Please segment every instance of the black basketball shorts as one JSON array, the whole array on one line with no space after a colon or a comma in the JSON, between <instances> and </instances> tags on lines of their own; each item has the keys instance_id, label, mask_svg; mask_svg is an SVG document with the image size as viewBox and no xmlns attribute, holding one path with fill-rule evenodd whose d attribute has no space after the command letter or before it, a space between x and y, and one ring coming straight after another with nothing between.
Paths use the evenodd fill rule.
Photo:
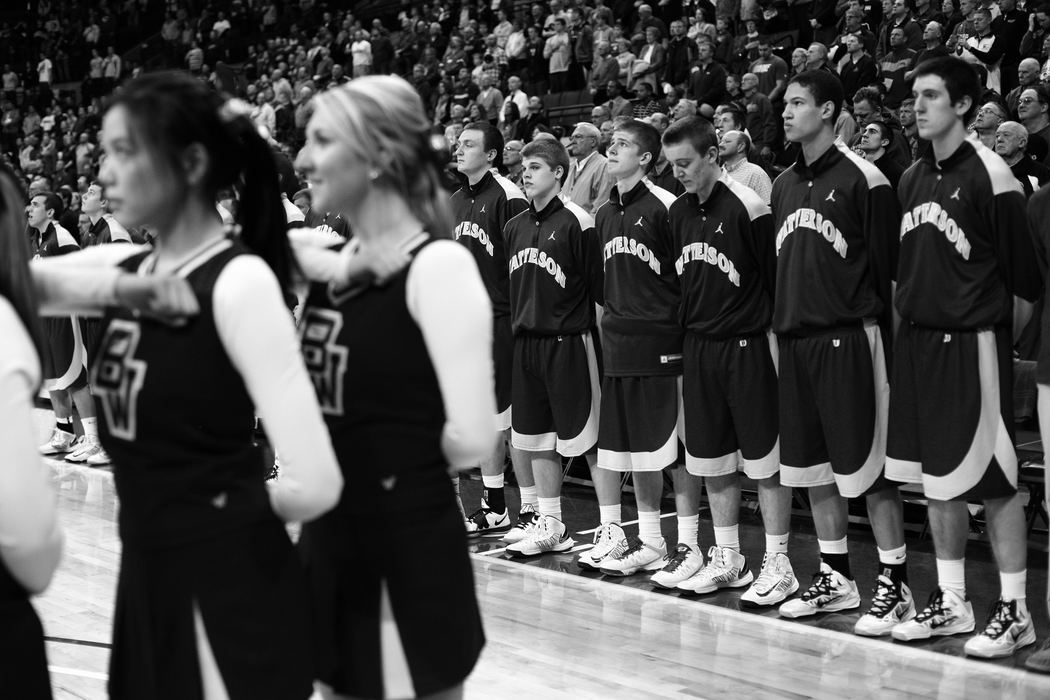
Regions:
<instances>
[{"instance_id":1,"label":"black basketball shorts","mask_svg":"<svg viewBox=\"0 0 1050 700\"><path fill-rule=\"evenodd\" d=\"M1017 459L1010 427L1012 423L1012 347L1009 329L964 332L937 330L902 324L894 349L893 390L890 405L886 476L892 480L922 484L926 497L940 501L1009 496L1016 492L1018 473Z\"/></svg>"},{"instance_id":2,"label":"black basketball shorts","mask_svg":"<svg viewBox=\"0 0 1050 700\"><path fill-rule=\"evenodd\" d=\"M597 360L592 335L587 333L561 336L543 336L521 335L515 337L512 388L512 446L527 451L554 451L565 457L579 456L592 451L597 442L600 389Z\"/></svg>"},{"instance_id":3,"label":"black basketball shorts","mask_svg":"<svg viewBox=\"0 0 1050 700\"><path fill-rule=\"evenodd\" d=\"M769 334L714 341L691 333L686 335L683 357L685 421L686 467L691 474L710 477L723 476L741 469L749 478L762 479L776 475L780 468L780 449L778 437L778 392L776 339Z\"/></svg>"},{"instance_id":4,"label":"black basketball shorts","mask_svg":"<svg viewBox=\"0 0 1050 700\"><path fill-rule=\"evenodd\" d=\"M599 425L597 467L622 472L645 471L658 471L678 463L683 426L682 381L680 375L648 376L604 377L602 383L601 407Z\"/></svg>"},{"instance_id":5,"label":"black basketball shorts","mask_svg":"<svg viewBox=\"0 0 1050 700\"><path fill-rule=\"evenodd\" d=\"M784 486L805 487L836 484L842 497L857 497L885 487L884 470L889 392L884 352L879 328L873 321L862 326L839 328L811 337L779 337L779 411L781 446L781 482Z\"/></svg>"}]
</instances>

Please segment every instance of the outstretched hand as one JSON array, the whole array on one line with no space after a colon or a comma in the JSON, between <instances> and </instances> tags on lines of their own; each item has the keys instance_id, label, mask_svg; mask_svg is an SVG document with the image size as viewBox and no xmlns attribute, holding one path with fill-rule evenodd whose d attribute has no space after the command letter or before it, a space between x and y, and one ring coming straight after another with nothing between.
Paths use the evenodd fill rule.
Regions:
<instances>
[{"instance_id":1,"label":"outstretched hand","mask_svg":"<svg viewBox=\"0 0 1050 700\"><path fill-rule=\"evenodd\" d=\"M116 297L119 304L141 316L174 326L184 325L189 317L197 315L200 311L196 296L186 280L178 277L166 277L140 276L127 274L118 277L116 288Z\"/></svg>"}]
</instances>

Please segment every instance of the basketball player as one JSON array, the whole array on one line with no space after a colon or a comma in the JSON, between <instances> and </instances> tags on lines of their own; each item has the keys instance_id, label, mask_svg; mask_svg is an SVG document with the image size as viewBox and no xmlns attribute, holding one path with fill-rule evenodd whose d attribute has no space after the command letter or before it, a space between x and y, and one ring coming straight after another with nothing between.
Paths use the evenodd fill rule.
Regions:
<instances>
[{"instance_id":1,"label":"basketball player","mask_svg":"<svg viewBox=\"0 0 1050 700\"><path fill-rule=\"evenodd\" d=\"M407 251L406 264L383 284L313 285L300 327L304 352L348 485L336 510L305 526L300 544L311 578L318 629L317 648L322 695L326 698L459 698L484 642L465 533L447 470L471 467L492 454L496 442L492 347L492 311L486 287L470 252L451 240L453 225L447 195L440 185L443 162L429 144L429 125L418 94L401 77L368 76L318 94L298 166L309 178L316 206L345 215L355 234L354 242L342 247L342 256ZM441 575L420 576L426 568Z\"/></svg>"},{"instance_id":2,"label":"basketball player","mask_svg":"<svg viewBox=\"0 0 1050 700\"><path fill-rule=\"evenodd\" d=\"M781 484L808 489L821 556L820 571L803 595L780 605L779 614L792 618L859 607L861 601L850 568L847 540L847 498L864 496L878 547L880 566L871 609L856 622L856 633L874 636L888 635L896 624L914 616L914 606L907 586L901 503L898 489L883 477L888 391L882 337L890 332L890 291L899 207L886 177L872 164L852 152L836 139L834 127L843 100L842 85L832 73L805 70L790 80L785 94L784 125L786 139L802 146L797 161L775 180L772 197L778 259L773 325L779 341L779 414L781 445Z\"/></svg>"},{"instance_id":3,"label":"basketball player","mask_svg":"<svg viewBox=\"0 0 1050 700\"><path fill-rule=\"evenodd\" d=\"M1026 602L1026 523L1017 488L1018 466L1013 440L1012 343L1031 315L1031 306L1041 293L1041 275L1026 217L1024 194L1006 163L990 149L968 139L966 127L978 106L982 87L972 66L953 56L924 61L916 70L913 92L919 136L931 142L932 150L904 173L899 191L903 213L896 304L902 320L895 350L887 470L892 479L923 484L937 560L938 585L924 611L893 629L893 638L907 640L970 632L976 623L966 594L964 561L969 525L968 499L982 499L1002 589L983 630L966 642L965 654L987 658L1006 657L1037 640Z\"/></svg>"},{"instance_id":4,"label":"basketball player","mask_svg":"<svg viewBox=\"0 0 1050 700\"><path fill-rule=\"evenodd\" d=\"M109 309L91 382L102 409L101 436L115 466L122 546L109 677L109 696L116 699L308 698L313 691L314 670L304 572L282 521L309 521L337 503L343 482L282 296L293 268L272 157L246 114L188 75L156 72L128 82L103 118L103 146L107 155L99 175L115 214L130 227L146 226L157 235L157 247L101 246L54 261L60 265L109 263L142 276L171 274L186 279L201 313L191 324L174 329L121 309ZM260 454L251 441L250 429L256 412L265 420L269 436L282 457L282 479L263 485ZM242 184L238 239L227 238L215 206L218 189Z\"/></svg>"},{"instance_id":5,"label":"basketball player","mask_svg":"<svg viewBox=\"0 0 1050 700\"><path fill-rule=\"evenodd\" d=\"M29 249L24 232L24 202L12 173L6 167L0 168L0 339L0 450L0 641L0 671L4 695L32 700L51 700L51 692L42 626L29 598L45 590L59 562L62 546L62 533L58 526L56 500L34 442L33 397L39 388L42 333L38 323L36 295L28 271Z\"/></svg>"},{"instance_id":6,"label":"basketball player","mask_svg":"<svg viewBox=\"0 0 1050 700\"><path fill-rule=\"evenodd\" d=\"M503 233L506 222L527 208L527 200L519 188L498 172L502 166L503 138L499 130L487 122L474 122L466 126L459 137L454 152L457 168L467 179L467 183L452 195L451 201L455 223L455 238L470 250L486 285L493 310L493 360L496 374L497 428L503 436L497 442L496 452L482 461L481 468L484 490L481 507L470 515L467 522L468 534L475 536L509 531L510 527L504 492L504 447L511 426L511 365L513 357L513 338L510 320L507 256ZM535 517L536 501L535 485L528 458L523 452L511 446L511 459L521 491L520 527L514 530L519 536Z\"/></svg>"},{"instance_id":7,"label":"basketball player","mask_svg":"<svg viewBox=\"0 0 1050 700\"><path fill-rule=\"evenodd\" d=\"M130 233L108 212L108 200L104 197L102 185L95 181L88 186L81 199L81 211L89 217L90 227L85 239L85 247L115 243L132 243ZM101 335L101 321L95 318L79 317L80 327L84 342L86 365L90 370ZM92 466L98 466L110 463L109 456L100 445L97 451L83 461ZM73 454L66 458L72 460Z\"/></svg>"},{"instance_id":8,"label":"basketball player","mask_svg":"<svg viewBox=\"0 0 1050 700\"><path fill-rule=\"evenodd\" d=\"M509 221L503 235L509 252L510 299L514 338L512 445L529 452L536 482L540 515L521 540L507 546L509 555L519 557L566 551L574 545L562 521L560 497L563 471L560 457L586 457L594 478L594 452L598 435L598 409L600 402L599 369L594 345L595 305L603 300L603 276L600 250L591 216L577 205L558 196L570 163L565 147L553 139L540 139L527 144L522 152L524 190L530 201L529 209Z\"/></svg>"},{"instance_id":9,"label":"basketball player","mask_svg":"<svg viewBox=\"0 0 1050 700\"><path fill-rule=\"evenodd\" d=\"M84 346L78 322L75 318L47 318L43 322L46 339L43 359L45 382L56 418L56 425L49 440L38 448L43 455L64 455L67 461L81 463L96 455L101 450L94 402L88 388L85 367ZM80 249L72 235L57 222L62 212L62 199L56 194L45 192L32 196L26 212L36 259L64 255ZM74 405L80 417L84 435L76 437L72 418Z\"/></svg>"},{"instance_id":10,"label":"basketball player","mask_svg":"<svg viewBox=\"0 0 1050 700\"><path fill-rule=\"evenodd\" d=\"M776 270L772 215L760 196L725 173L718 164L719 143L714 128L708 121L694 117L675 122L663 135L664 152L686 191L670 208L670 222L677 260L674 265L682 284L682 323L686 330L683 359L687 470L705 478L714 525L715 545L709 549L709 562L701 569L693 562L704 562L700 553L682 552L682 563L671 572L661 572L665 583L696 594L751 585L741 599L746 605L763 606L778 604L799 588L787 553L791 491L780 485L777 401L776 346L770 330ZM758 579L754 579L739 542L740 470L757 483L761 511L765 527L766 549ZM691 576L679 571L693 569Z\"/></svg>"},{"instance_id":11,"label":"basketball player","mask_svg":"<svg viewBox=\"0 0 1050 700\"><path fill-rule=\"evenodd\" d=\"M663 489L663 471L678 462L681 419L681 369L682 333L677 316L680 300L679 285L673 270L673 251L667 212L675 196L646 179L660 152L660 137L656 129L642 121L628 120L615 129L607 153L607 172L614 181L608 200L598 208L595 221L598 241L602 245L605 275L605 311L602 318L603 377L595 487L599 503L600 525L594 535L594 547L578 557L580 567L618 576L662 569L667 562L667 546L661 532L660 505ZM621 527L621 485L623 474L631 472L638 509L639 536L627 537ZM676 492L684 492L689 476L681 468L675 472ZM680 546L695 547L697 530L685 530Z\"/></svg>"}]
</instances>

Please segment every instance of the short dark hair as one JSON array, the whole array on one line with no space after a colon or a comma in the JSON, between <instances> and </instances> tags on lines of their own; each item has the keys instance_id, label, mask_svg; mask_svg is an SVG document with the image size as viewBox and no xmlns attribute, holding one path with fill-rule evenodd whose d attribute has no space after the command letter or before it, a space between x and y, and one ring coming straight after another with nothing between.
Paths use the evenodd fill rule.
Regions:
<instances>
[{"instance_id":1,"label":"short dark hair","mask_svg":"<svg viewBox=\"0 0 1050 700\"><path fill-rule=\"evenodd\" d=\"M464 126L464 130L475 130L481 133L482 137L482 146L485 151L496 150L496 157L492 162L492 166L498 169L502 169L503 165L503 158L502 154L504 145L504 139L501 132L492 124L486 121L477 121L468 123Z\"/></svg>"},{"instance_id":2,"label":"short dark hair","mask_svg":"<svg viewBox=\"0 0 1050 700\"><path fill-rule=\"evenodd\" d=\"M564 182L569 170L570 162L568 154L564 146L556 140L547 138L532 141L525 145L521 152L523 160L527 158L534 158L544 161L553 170L560 166L563 170L560 181Z\"/></svg>"},{"instance_id":3,"label":"short dark hair","mask_svg":"<svg viewBox=\"0 0 1050 700\"><path fill-rule=\"evenodd\" d=\"M690 143L699 154L705 154L712 148L717 148L718 138L713 126L708 120L698 117L688 117L676 121L667 128L662 137L662 142L664 146Z\"/></svg>"},{"instance_id":4,"label":"short dark hair","mask_svg":"<svg viewBox=\"0 0 1050 700\"><path fill-rule=\"evenodd\" d=\"M881 92L876 88L869 86L865 86L858 89L853 95L852 102L856 104L863 101L867 101L876 111L881 111L883 100Z\"/></svg>"},{"instance_id":5,"label":"short dark hair","mask_svg":"<svg viewBox=\"0 0 1050 700\"><path fill-rule=\"evenodd\" d=\"M656 128L649 124L635 119L632 119L614 127L614 130L627 132L637 142L640 155L647 152L651 154L651 159L645 169L646 173L655 166L660 154L660 135Z\"/></svg>"},{"instance_id":6,"label":"short dark hair","mask_svg":"<svg viewBox=\"0 0 1050 700\"><path fill-rule=\"evenodd\" d=\"M43 191L33 195L32 199L39 197L43 197L45 210L54 210L53 219L57 221L65 211L65 205L60 195L49 191Z\"/></svg>"},{"instance_id":7,"label":"short dark hair","mask_svg":"<svg viewBox=\"0 0 1050 700\"><path fill-rule=\"evenodd\" d=\"M971 121L978 108L982 90L982 86L977 73L971 65L960 58L952 56L942 56L924 61L916 67L914 74L915 81L922 76L931 75L939 77L943 80L950 99L953 104L957 103L966 97L970 97L971 105L962 119L967 124ZM1036 91L1042 103L1047 103L1047 93L1041 86L1037 86Z\"/></svg>"},{"instance_id":8,"label":"short dark hair","mask_svg":"<svg viewBox=\"0 0 1050 700\"><path fill-rule=\"evenodd\" d=\"M892 144L893 136L892 132L887 124L881 120L872 120L865 128L874 126L878 128L880 133L880 140L887 140Z\"/></svg>"},{"instance_id":9,"label":"short dark hair","mask_svg":"<svg viewBox=\"0 0 1050 700\"><path fill-rule=\"evenodd\" d=\"M796 75L789 81L788 85L797 84L810 92L814 99L815 104L819 106L831 101L833 107L831 121L833 125L838 119L844 99L844 91L841 82L838 77L828 71L816 69L804 71Z\"/></svg>"},{"instance_id":10,"label":"short dark hair","mask_svg":"<svg viewBox=\"0 0 1050 700\"><path fill-rule=\"evenodd\" d=\"M731 108L727 109L722 112L723 115L728 115L733 121L733 126L738 130L743 131L746 127L746 117L744 112L732 106Z\"/></svg>"}]
</instances>

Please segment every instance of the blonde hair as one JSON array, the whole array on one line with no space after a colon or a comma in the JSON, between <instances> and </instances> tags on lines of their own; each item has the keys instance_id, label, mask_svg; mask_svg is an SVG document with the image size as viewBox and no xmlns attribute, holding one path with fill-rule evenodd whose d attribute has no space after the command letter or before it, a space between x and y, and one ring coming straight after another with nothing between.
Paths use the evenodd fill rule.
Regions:
<instances>
[{"instance_id":1,"label":"blonde hair","mask_svg":"<svg viewBox=\"0 0 1050 700\"><path fill-rule=\"evenodd\" d=\"M332 117L339 137L376 171L376 186L384 186L401 195L410 209L433 237L450 237L452 232L452 217L447 194L441 184L441 161L431 142L431 123L427 118L419 95L409 83L400 77L388 75L373 75L360 77L319 94L314 100L316 111L326 110Z\"/></svg>"}]
</instances>

